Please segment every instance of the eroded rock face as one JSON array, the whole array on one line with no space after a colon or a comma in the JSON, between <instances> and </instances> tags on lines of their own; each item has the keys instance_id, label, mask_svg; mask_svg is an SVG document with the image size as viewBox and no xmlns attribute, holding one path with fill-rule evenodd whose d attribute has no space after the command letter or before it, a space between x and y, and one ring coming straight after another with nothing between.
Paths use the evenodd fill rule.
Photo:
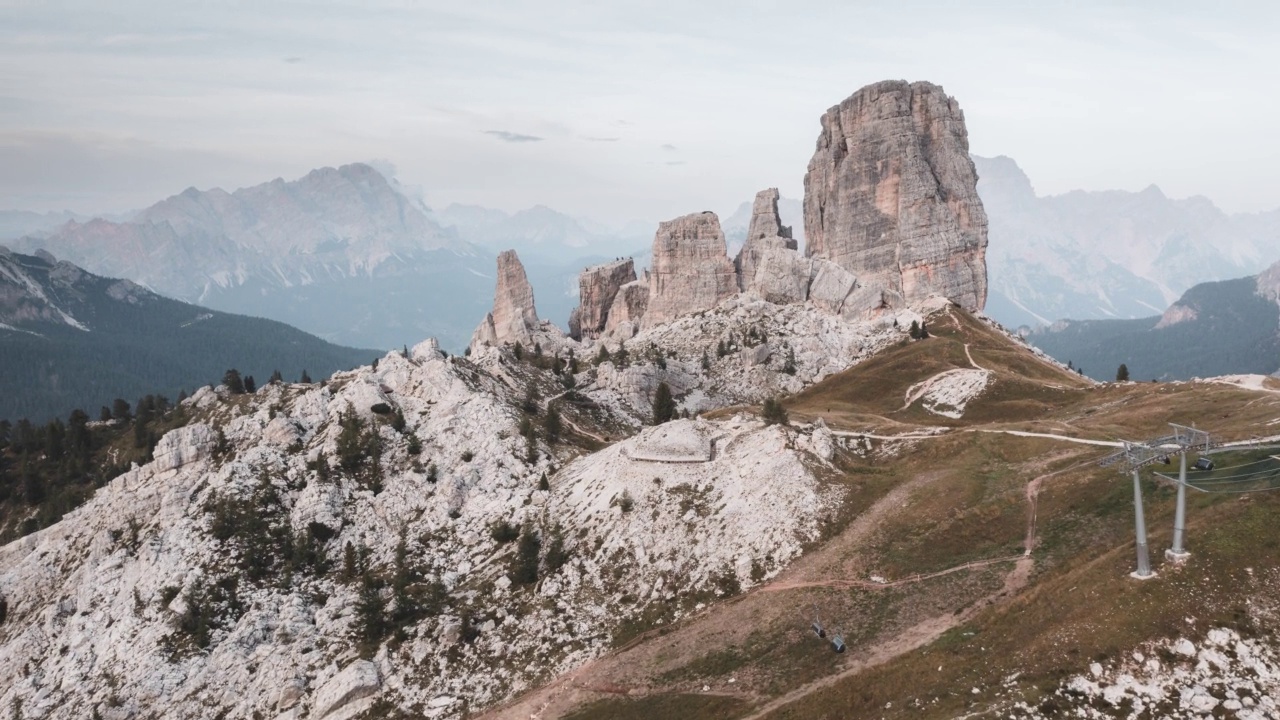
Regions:
<instances>
[{"instance_id":1,"label":"eroded rock face","mask_svg":"<svg viewBox=\"0 0 1280 720\"><path fill-rule=\"evenodd\" d=\"M654 240L648 306L642 322L644 327L652 327L690 313L715 307L721 301L738 293L737 277L733 263L728 259L725 238L715 212L701 212L660 223Z\"/></svg>"},{"instance_id":2,"label":"eroded rock face","mask_svg":"<svg viewBox=\"0 0 1280 720\"><path fill-rule=\"evenodd\" d=\"M776 243L785 239L776 237L756 241L754 248L750 239L738 258L743 261L750 250L757 255L751 263L744 263L744 267L750 267L753 275L740 275L744 290L753 291L767 301L777 304L804 302L808 297L814 261L801 255L794 247L794 240L791 247L775 244L761 246L765 243Z\"/></svg>"},{"instance_id":3,"label":"eroded rock face","mask_svg":"<svg viewBox=\"0 0 1280 720\"><path fill-rule=\"evenodd\" d=\"M498 345L511 342L528 343L532 332L539 324L533 292L522 264L514 250L507 250L498 255L497 262L497 278L493 311L487 315L473 335L472 347L483 344Z\"/></svg>"},{"instance_id":4,"label":"eroded rock face","mask_svg":"<svg viewBox=\"0 0 1280 720\"><path fill-rule=\"evenodd\" d=\"M625 259L587 268L579 275L580 303L571 316L569 323L570 327L570 336L578 340L598 337L606 328L609 312L621 287L637 280L632 258Z\"/></svg>"},{"instance_id":5,"label":"eroded rock face","mask_svg":"<svg viewBox=\"0 0 1280 720\"><path fill-rule=\"evenodd\" d=\"M763 282L772 281L772 275L783 268L775 267L782 256L774 257L774 266L764 273L757 272L762 255L770 250L797 250L797 242L790 237L792 229L781 225L778 209L779 192L775 187L758 192L753 205L753 213L745 243L734 262L738 274L739 286L741 290L758 290L756 283L757 274ZM784 264L790 269L795 263L783 259ZM797 300L780 300L779 302L789 302ZM804 297L800 296L797 301L803 301Z\"/></svg>"},{"instance_id":6,"label":"eroded rock face","mask_svg":"<svg viewBox=\"0 0 1280 720\"><path fill-rule=\"evenodd\" d=\"M883 298L910 303L934 294L944 296L972 311L984 308L987 289L986 267L987 217L976 191L976 173L968 152L967 132L959 105L938 86L926 82L884 81L863 88L824 114L816 150L805 177L805 209L806 253L811 257L828 259L854 274L868 297L883 289Z\"/></svg>"},{"instance_id":7,"label":"eroded rock face","mask_svg":"<svg viewBox=\"0 0 1280 720\"><path fill-rule=\"evenodd\" d=\"M605 335L619 335L626 339L635 334L648 307L649 295L649 275L646 271L645 278L628 283L620 288L607 315L605 331Z\"/></svg>"}]
</instances>

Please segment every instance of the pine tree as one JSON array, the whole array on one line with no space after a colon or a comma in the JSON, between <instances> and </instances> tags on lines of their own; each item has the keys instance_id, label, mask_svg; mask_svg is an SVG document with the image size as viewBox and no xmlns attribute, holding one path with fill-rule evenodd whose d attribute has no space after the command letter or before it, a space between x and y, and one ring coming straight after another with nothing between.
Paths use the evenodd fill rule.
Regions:
<instances>
[{"instance_id":1,"label":"pine tree","mask_svg":"<svg viewBox=\"0 0 1280 720\"><path fill-rule=\"evenodd\" d=\"M784 407L781 402L773 398L769 398L765 400L762 409L761 416L766 425L780 424L785 425L789 424L789 417Z\"/></svg>"},{"instance_id":2,"label":"pine tree","mask_svg":"<svg viewBox=\"0 0 1280 720\"><path fill-rule=\"evenodd\" d=\"M920 332L920 324L917 320L913 320L909 328L909 335L911 339L918 339L921 337Z\"/></svg>"},{"instance_id":3,"label":"pine tree","mask_svg":"<svg viewBox=\"0 0 1280 720\"><path fill-rule=\"evenodd\" d=\"M129 403L121 398L118 398L113 401L112 410L112 416L117 420L127 422L132 419L131 411L131 407Z\"/></svg>"},{"instance_id":4,"label":"pine tree","mask_svg":"<svg viewBox=\"0 0 1280 720\"><path fill-rule=\"evenodd\" d=\"M1126 382L1130 380L1130 374L1126 364L1123 363L1119 365L1116 374L1116 382Z\"/></svg>"},{"instance_id":5,"label":"pine tree","mask_svg":"<svg viewBox=\"0 0 1280 720\"><path fill-rule=\"evenodd\" d=\"M794 349L789 347L782 371L786 374L791 375L795 375L797 369Z\"/></svg>"},{"instance_id":6,"label":"pine tree","mask_svg":"<svg viewBox=\"0 0 1280 720\"><path fill-rule=\"evenodd\" d=\"M924 339L930 337L927 327L926 323L922 320L920 324L919 335L919 339Z\"/></svg>"},{"instance_id":7,"label":"pine tree","mask_svg":"<svg viewBox=\"0 0 1280 720\"><path fill-rule=\"evenodd\" d=\"M246 390L242 379L238 370L233 368L226 371L223 378L223 384L227 386L229 391L233 394L244 394Z\"/></svg>"},{"instance_id":8,"label":"pine tree","mask_svg":"<svg viewBox=\"0 0 1280 720\"><path fill-rule=\"evenodd\" d=\"M309 384L313 382L311 378L305 369L303 369L300 378L299 382Z\"/></svg>"},{"instance_id":9,"label":"pine tree","mask_svg":"<svg viewBox=\"0 0 1280 720\"><path fill-rule=\"evenodd\" d=\"M677 409L669 387L666 382L660 382L655 392L653 403L653 424L656 425L670 421L676 417Z\"/></svg>"},{"instance_id":10,"label":"pine tree","mask_svg":"<svg viewBox=\"0 0 1280 720\"><path fill-rule=\"evenodd\" d=\"M250 394L255 393L257 388L253 375L249 375L244 378L244 391Z\"/></svg>"},{"instance_id":11,"label":"pine tree","mask_svg":"<svg viewBox=\"0 0 1280 720\"><path fill-rule=\"evenodd\" d=\"M512 581L518 584L527 585L537 582L538 577L539 559L541 548L541 541L536 532L531 525L525 525L519 540L516 556L512 570Z\"/></svg>"},{"instance_id":12,"label":"pine tree","mask_svg":"<svg viewBox=\"0 0 1280 720\"><path fill-rule=\"evenodd\" d=\"M281 373L278 369L274 369L272 373L269 380L269 384L275 384L283 382L283 378Z\"/></svg>"},{"instance_id":13,"label":"pine tree","mask_svg":"<svg viewBox=\"0 0 1280 720\"><path fill-rule=\"evenodd\" d=\"M562 423L560 414L557 408L553 405L549 405L542 423L544 433L548 442L553 444L558 442L562 429Z\"/></svg>"},{"instance_id":14,"label":"pine tree","mask_svg":"<svg viewBox=\"0 0 1280 720\"><path fill-rule=\"evenodd\" d=\"M701 367L703 371L707 371L711 369L711 365L707 351L704 349L702 354L701 363Z\"/></svg>"}]
</instances>

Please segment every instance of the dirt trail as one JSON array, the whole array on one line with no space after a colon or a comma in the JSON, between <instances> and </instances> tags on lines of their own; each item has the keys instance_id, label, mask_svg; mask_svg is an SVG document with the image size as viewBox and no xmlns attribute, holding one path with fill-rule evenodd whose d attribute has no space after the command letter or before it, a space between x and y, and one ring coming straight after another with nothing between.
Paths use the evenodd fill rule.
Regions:
<instances>
[{"instance_id":1,"label":"dirt trail","mask_svg":"<svg viewBox=\"0 0 1280 720\"><path fill-rule=\"evenodd\" d=\"M626 687L610 679L621 670L645 663L643 642L668 633L679 646L678 636L685 636L684 643L696 645L700 635L717 632L724 623L732 624L758 610L749 601L752 596L813 587L885 588L905 585L966 570L1004 563L1014 563L1001 587L957 613L949 612L924 620L877 645L852 650L855 654L839 672L822 678L759 706L743 720L757 719L813 693L829 688L842 680L931 643L951 629L966 622L982 610L1021 591L1029 581L1035 563L1031 553L1037 543L1038 497L1041 488L1048 479L1079 467L1075 465L1038 476L1026 484L1027 520L1023 554L972 562L925 575L912 576L885 583L850 578L800 579L813 576L833 560L829 554L820 552L803 556L771 583L672 626L651 629L624 645L500 707L494 708L478 717L489 720L550 720L603 695L643 696L662 689L645 686ZM840 545L846 547L864 542L894 509L900 508L914 490L937 478L933 475L923 475L896 487L853 520L840 537ZM750 694L734 695L750 701ZM630 656L631 651L640 652L640 656Z\"/></svg>"},{"instance_id":2,"label":"dirt trail","mask_svg":"<svg viewBox=\"0 0 1280 720\"><path fill-rule=\"evenodd\" d=\"M830 687L841 680L910 652L935 640L949 630L967 621L983 609L993 604L1000 598L1014 595L1027 585L1035 563L1030 554L1036 542L1038 494L1043 483L1050 478L1076 468L1075 466L1038 476L1027 484L1025 494L1028 504L1027 525L1024 554L971 563L930 574L882 585L873 583L868 585L879 587L898 585L961 571L969 568L1013 561L1015 566L1006 577L1001 589L973 604L960 613L939 615L917 624L884 643L864 650L864 656L849 663L841 672L828 676L796 689L758 708L741 720L755 720L813 693ZM807 586L841 587L862 586L862 581L846 580L829 580L810 583L796 583L776 589Z\"/></svg>"}]
</instances>

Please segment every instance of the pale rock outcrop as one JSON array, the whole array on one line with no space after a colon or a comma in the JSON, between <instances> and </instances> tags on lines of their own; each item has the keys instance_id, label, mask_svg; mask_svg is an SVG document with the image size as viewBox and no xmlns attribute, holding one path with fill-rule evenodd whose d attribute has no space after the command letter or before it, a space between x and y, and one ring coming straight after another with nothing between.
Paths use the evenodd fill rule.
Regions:
<instances>
[{"instance_id":1,"label":"pale rock outcrop","mask_svg":"<svg viewBox=\"0 0 1280 720\"><path fill-rule=\"evenodd\" d=\"M809 300L820 309L835 314L841 313L846 299L855 289L857 280L854 275L835 263L825 260L818 259L813 261L812 276L809 285Z\"/></svg>"},{"instance_id":2,"label":"pale rock outcrop","mask_svg":"<svg viewBox=\"0 0 1280 720\"><path fill-rule=\"evenodd\" d=\"M725 299L739 293L734 265L728 258L725 238L715 213L703 211L660 223L654 242L648 306L642 322L642 327L651 327L668 322L682 315L712 308Z\"/></svg>"},{"instance_id":3,"label":"pale rock outcrop","mask_svg":"<svg viewBox=\"0 0 1280 720\"><path fill-rule=\"evenodd\" d=\"M808 256L832 260L857 276L865 299L876 297L875 290L882 289L881 301L910 303L936 293L970 310L982 310L988 293L986 271L987 217L976 191L976 173L968 152L967 132L959 105L938 86L923 82L884 81L863 88L822 116L822 130L805 178L805 226Z\"/></svg>"},{"instance_id":4,"label":"pale rock outcrop","mask_svg":"<svg viewBox=\"0 0 1280 720\"><path fill-rule=\"evenodd\" d=\"M1256 281L1258 294L1274 302L1280 302L1280 261L1269 267L1258 275Z\"/></svg>"},{"instance_id":5,"label":"pale rock outcrop","mask_svg":"<svg viewBox=\"0 0 1280 720\"><path fill-rule=\"evenodd\" d=\"M579 276L579 306L574 309L569 321L570 336L578 340L597 337L606 329L608 316L620 288L637 280L633 259L628 258L587 268Z\"/></svg>"},{"instance_id":6,"label":"pale rock outcrop","mask_svg":"<svg viewBox=\"0 0 1280 720\"><path fill-rule=\"evenodd\" d=\"M175 470L208 457L212 454L217 442L215 431L206 424L199 423L176 429L165 434L158 442L153 452L156 473Z\"/></svg>"},{"instance_id":7,"label":"pale rock outcrop","mask_svg":"<svg viewBox=\"0 0 1280 720\"><path fill-rule=\"evenodd\" d=\"M772 238L747 242L739 256L739 260L746 261L751 254L755 255L753 262L743 262L744 269L750 266L753 275L742 275L743 290L757 293L762 298L774 304L787 304L805 301L808 296L814 261L801 255L795 248L777 245L760 246L783 240L782 238Z\"/></svg>"},{"instance_id":8,"label":"pale rock outcrop","mask_svg":"<svg viewBox=\"0 0 1280 720\"><path fill-rule=\"evenodd\" d=\"M533 292L522 264L514 250L508 250L499 254L497 261L497 278L493 311L487 315L473 335L471 344L473 348L479 345L487 344L496 346L514 342L527 343L532 336L532 332L539 324Z\"/></svg>"},{"instance_id":9,"label":"pale rock outcrop","mask_svg":"<svg viewBox=\"0 0 1280 720\"><path fill-rule=\"evenodd\" d=\"M336 720L349 718L367 709L371 702L371 696L381 687L376 664L367 660L356 660L328 681L316 691L313 716L322 720Z\"/></svg>"},{"instance_id":10,"label":"pale rock outcrop","mask_svg":"<svg viewBox=\"0 0 1280 720\"><path fill-rule=\"evenodd\" d=\"M781 237L787 239L792 239L792 229L781 224L778 203L780 195L777 188L768 188L757 193L753 203L752 217L749 226L747 240L774 237ZM792 247L796 247L793 240Z\"/></svg>"},{"instance_id":11,"label":"pale rock outcrop","mask_svg":"<svg viewBox=\"0 0 1280 720\"><path fill-rule=\"evenodd\" d=\"M622 286L616 295L607 315L604 332L606 336L626 339L634 336L647 309L649 298L649 275L646 271L645 277Z\"/></svg>"},{"instance_id":12,"label":"pale rock outcrop","mask_svg":"<svg viewBox=\"0 0 1280 720\"><path fill-rule=\"evenodd\" d=\"M738 275L740 289L745 291L755 289L757 270L762 254L771 249L789 249L795 251L798 246L795 240L791 238L791 229L781 225L778 209L779 192L775 187L757 192L753 205L753 212L745 243L734 262Z\"/></svg>"}]
</instances>

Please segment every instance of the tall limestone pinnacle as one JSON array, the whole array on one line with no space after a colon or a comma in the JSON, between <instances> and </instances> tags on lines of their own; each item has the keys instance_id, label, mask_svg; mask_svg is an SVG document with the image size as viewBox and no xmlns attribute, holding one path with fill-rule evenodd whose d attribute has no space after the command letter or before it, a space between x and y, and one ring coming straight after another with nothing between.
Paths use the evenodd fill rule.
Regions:
<instances>
[{"instance_id":1,"label":"tall limestone pinnacle","mask_svg":"<svg viewBox=\"0 0 1280 720\"><path fill-rule=\"evenodd\" d=\"M508 250L499 254L497 260L497 277L493 311L487 315L473 335L471 343L472 347L482 344L499 345L512 342L526 343L530 340L532 331L540 325L534 301L534 295L523 266L514 250Z\"/></svg>"},{"instance_id":2,"label":"tall limestone pinnacle","mask_svg":"<svg viewBox=\"0 0 1280 720\"><path fill-rule=\"evenodd\" d=\"M968 153L967 133L959 104L938 86L925 82L885 81L864 87L823 115L817 147L806 174L804 207L807 255L832 261L857 276L860 287L882 291L887 301L910 303L936 293L972 310L982 310L986 300L987 217L976 191L976 171Z\"/></svg>"},{"instance_id":3,"label":"tall limestone pinnacle","mask_svg":"<svg viewBox=\"0 0 1280 720\"><path fill-rule=\"evenodd\" d=\"M738 293L738 283L734 265L728 258L725 238L715 213L703 211L660 223L653 244L653 264L647 308L641 324L645 328L669 322L679 316L714 307L725 299Z\"/></svg>"}]
</instances>

